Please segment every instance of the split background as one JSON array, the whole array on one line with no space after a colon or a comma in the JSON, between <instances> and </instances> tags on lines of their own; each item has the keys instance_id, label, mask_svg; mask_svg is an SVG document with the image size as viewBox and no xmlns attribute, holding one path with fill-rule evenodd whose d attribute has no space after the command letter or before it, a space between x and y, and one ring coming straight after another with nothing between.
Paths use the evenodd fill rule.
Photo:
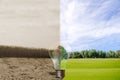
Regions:
<instances>
[{"instance_id":1,"label":"split background","mask_svg":"<svg viewBox=\"0 0 120 80\"><path fill-rule=\"evenodd\" d=\"M66 48L68 52L73 51L77 51L86 49L90 49L105 50L105 51L112 50L117 50L120 48L119 44L120 46L119 40L120 42L119 33L120 33L119 26L119 22L120 18L119 15L120 6L119 8L120 1L118 0L90 0L55 0L0 0L0 45L9 46L19 46L31 48L50 48L54 49L60 44L62 45ZM26 79L38 79L45 80L48 78L43 75L45 75L49 76L49 80L50 79L54 78L48 74L49 72L54 71L52 67L52 63L50 59L44 59L42 60L40 59L36 61L36 59L27 59L5 58L1 58L1 63L0 67L2 73L1 74L1 78L4 79L17 79L16 75L20 77L17 77L25 80ZM108 75L105 76L100 74L96 75L97 76L90 75L89 71L95 73L97 70L98 74L99 72L104 65L103 66L99 66L100 70L84 69L79 69L76 67L87 66L83 68L89 68L89 67L94 65L95 64L86 63L91 65L88 66L84 65L82 65L81 63L77 63L81 65L72 65L70 64L73 64L74 60L69 62L68 66L70 65L70 68L69 66L67 72L68 76L64 79L67 80L73 80L76 76L76 80L82 78L83 80L88 79L88 80L93 79L97 80L102 79L102 80L107 79L118 80L120 79L119 75L120 71L119 59L114 61L112 58L113 66L109 71L108 69L110 66L104 70ZM74 75L72 74L77 74L75 73L84 73L81 75ZM88 62L86 58L86 61L83 60L83 63ZM88 73L88 75L90 77L86 77L86 73ZM95 66L91 68L96 68ZM42 63L46 63L47 64L42 64ZM97 61L98 63L99 65L99 61ZM43 69L45 69L44 71L43 73ZM11 75L8 74L11 73ZM49 70L51 71L46 71ZM115 73L114 75L112 74Z\"/></svg>"}]
</instances>

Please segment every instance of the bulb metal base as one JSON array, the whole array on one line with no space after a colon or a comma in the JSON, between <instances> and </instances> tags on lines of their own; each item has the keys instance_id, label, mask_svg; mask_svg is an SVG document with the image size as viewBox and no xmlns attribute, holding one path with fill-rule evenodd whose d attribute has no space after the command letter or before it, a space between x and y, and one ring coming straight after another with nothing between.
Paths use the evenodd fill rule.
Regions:
<instances>
[{"instance_id":1,"label":"bulb metal base","mask_svg":"<svg viewBox=\"0 0 120 80\"><path fill-rule=\"evenodd\" d=\"M56 70L56 77L60 79L61 80L65 77L65 70Z\"/></svg>"}]
</instances>

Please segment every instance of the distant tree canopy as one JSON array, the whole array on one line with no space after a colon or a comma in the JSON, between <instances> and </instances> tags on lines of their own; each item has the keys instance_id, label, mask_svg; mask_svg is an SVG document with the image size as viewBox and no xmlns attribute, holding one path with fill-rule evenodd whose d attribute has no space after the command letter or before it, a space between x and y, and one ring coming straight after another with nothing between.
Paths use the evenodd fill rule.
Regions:
<instances>
[{"instance_id":1,"label":"distant tree canopy","mask_svg":"<svg viewBox=\"0 0 120 80\"><path fill-rule=\"evenodd\" d=\"M114 51L110 51L106 52L101 50L98 50L98 51L94 49L90 49L92 50L84 50L77 52L79 51L73 52L70 53L70 58L120 58L120 50Z\"/></svg>"}]
</instances>

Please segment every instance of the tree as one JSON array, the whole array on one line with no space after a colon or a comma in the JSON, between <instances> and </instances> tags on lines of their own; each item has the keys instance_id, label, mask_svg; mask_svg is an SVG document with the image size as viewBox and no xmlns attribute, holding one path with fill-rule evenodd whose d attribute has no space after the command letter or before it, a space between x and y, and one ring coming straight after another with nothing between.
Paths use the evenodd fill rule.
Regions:
<instances>
[{"instance_id":1,"label":"tree","mask_svg":"<svg viewBox=\"0 0 120 80\"><path fill-rule=\"evenodd\" d=\"M73 58L80 58L81 56L79 52L74 52L74 56L76 57Z\"/></svg>"},{"instance_id":2,"label":"tree","mask_svg":"<svg viewBox=\"0 0 120 80\"><path fill-rule=\"evenodd\" d=\"M75 56L74 57L74 52L71 52L70 55L69 59L70 58L74 58Z\"/></svg>"},{"instance_id":3,"label":"tree","mask_svg":"<svg viewBox=\"0 0 120 80\"><path fill-rule=\"evenodd\" d=\"M120 58L120 50L116 51L111 51L111 50L107 52L100 50L98 51L94 49L90 49L92 50L83 50L79 52L72 52L72 54L70 54L70 58Z\"/></svg>"},{"instance_id":4,"label":"tree","mask_svg":"<svg viewBox=\"0 0 120 80\"><path fill-rule=\"evenodd\" d=\"M110 50L107 54L107 57L110 58L115 58L115 52Z\"/></svg>"},{"instance_id":5,"label":"tree","mask_svg":"<svg viewBox=\"0 0 120 80\"><path fill-rule=\"evenodd\" d=\"M97 51L94 49L91 50L90 49L88 54L90 58L97 58L98 56Z\"/></svg>"},{"instance_id":6,"label":"tree","mask_svg":"<svg viewBox=\"0 0 120 80\"><path fill-rule=\"evenodd\" d=\"M106 52L104 52L101 50L102 51L98 51L98 58L105 58L106 56Z\"/></svg>"},{"instance_id":7,"label":"tree","mask_svg":"<svg viewBox=\"0 0 120 80\"><path fill-rule=\"evenodd\" d=\"M117 50L116 53L117 54L116 57L119 58L120 58L120 50Z\"/></svg>"}]
</instances>

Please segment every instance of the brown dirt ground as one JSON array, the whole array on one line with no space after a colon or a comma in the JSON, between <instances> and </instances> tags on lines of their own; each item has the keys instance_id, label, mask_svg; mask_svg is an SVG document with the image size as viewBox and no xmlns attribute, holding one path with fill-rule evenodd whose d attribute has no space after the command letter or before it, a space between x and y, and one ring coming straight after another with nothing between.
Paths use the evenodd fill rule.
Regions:
<instances>
[{"instance_id":1,"label":"brown dirt ground","mask_svg":"<svg viewBox=\"0 0 120 80\"><path fill-rule=\"evenodd\" d=\"M55 75L51 75L50 73L55 72L54 68L53 67L52 60L49 58L0 58L0 80L56 80Z\"/></svg>"}]
</instances>

